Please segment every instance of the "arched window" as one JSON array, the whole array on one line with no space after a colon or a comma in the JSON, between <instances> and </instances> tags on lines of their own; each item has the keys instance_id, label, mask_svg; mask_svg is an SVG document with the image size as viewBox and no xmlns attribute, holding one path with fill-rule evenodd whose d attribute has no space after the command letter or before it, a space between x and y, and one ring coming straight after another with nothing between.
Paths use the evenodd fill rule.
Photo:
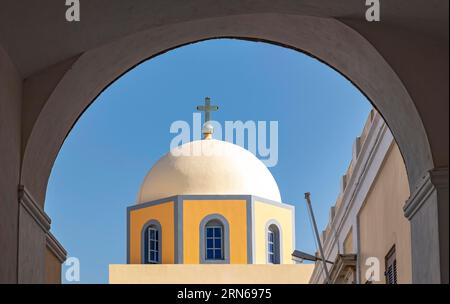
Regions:
<instances>
[{"instance_id":1,"label":"arched window","mask_svg":"<svg viewBox=\"0 0 450 304\"><path fill-rule=\"evenodd\" d=\"M280 264L281 262L280 241L280 230L276 224L272 223L273 224L269 224L267 229L266 230L266 239L267 259L267 263L274 264Z\"/></svg>"},{"instance_id":2,"label":"arched window","mask_svg":"<svg viewBox=\"0 0 450 304\"><path fill-rule=\"evenodd\" d=\"M162 233L161 226L159 222L155 220L151 220L144 225L143 231L142 235L143 235L142 239L143 249L142 255L144 264L156 264L161 263L162 257L161 249L162 237Z\"/></svg>"},{"instance_id":3,"label":"arched window","mask_svg":"<svg viewBox=\"0 0 450 304\"><path fill-rule=\"evenodd\" d=\"M228 222L221 214L213 214L205 217L200 224L200 263L229 263L229 229Z\"/></svg>"},{"instance_id":4,"label":"arched window","mask_svg":"<svg viewBox=\"0 0 450 304\"><path fill-rule=\"evenodd\" d=\"M224 230L221 222L217 220L211 220L206 224L205 229L206 229L205 233L206 237L205 242L206 242L205 247L206 251L205 252L205 260L224 260L224 244L223 239L224 235L223 234Z\"/></svg>"}]
</instances>

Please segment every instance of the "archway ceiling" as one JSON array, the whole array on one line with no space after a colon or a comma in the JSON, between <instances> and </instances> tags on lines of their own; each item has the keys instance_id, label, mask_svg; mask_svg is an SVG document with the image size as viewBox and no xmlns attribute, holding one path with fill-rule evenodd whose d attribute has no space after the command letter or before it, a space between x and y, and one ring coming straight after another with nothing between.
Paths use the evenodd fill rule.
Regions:
<instances>
[{"instance_id":1,"label":"archway ceiling","mask_svg":"<svg viewBox=\"0 0 450 304\"><path fill-rule=\"evenodd\" d=\"M284 0L280 1L232 0L215 0L213 6L209 0L185 0L176 2L161 0L136 0L132 1L114 0L81 0L81 22L71 23L65 21L65 1L52 0L29 1L25 0L8 0L0 2L0 44L12 58L23 78L26 78L50 66L88 50L138 32L167 25L194 20L244 14L273 13L303 15L336 18L361 33L371 42L370 31L364 31L365 27L377 26L377 24L365 22L364 16L366 7L363 0L348 0L344 1L328 0ZM407 0L385 1L381 0L381 16L384 26L389 26L426 35L442 41L448 40L448 0ZM436 11L436 7L447 7ZM8 16L18 16L13 19Z\"/></svg>"}]
</instances>

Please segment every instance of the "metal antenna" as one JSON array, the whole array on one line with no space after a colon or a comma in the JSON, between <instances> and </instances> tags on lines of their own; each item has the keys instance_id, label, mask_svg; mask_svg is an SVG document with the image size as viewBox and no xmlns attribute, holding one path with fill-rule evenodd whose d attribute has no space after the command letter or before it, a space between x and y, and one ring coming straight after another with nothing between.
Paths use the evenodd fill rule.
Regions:
<instances>
[{"instance_id":1,"label":"metal antenna","mask_svg":"<svg viewBox=\"0 0 450 304\"><path fill-rule=\"evenodd\" d=\"M305 194L305 198L308 208L312 222L314 230L314 232L316 236L323 266L326 276L326 281L328 284L332 282L331 281L330 277L326 263L326 259L324 255L322 246L317 227L310 199L310 194L311 193L307 192Z\"/></svg>"}]
</instances>

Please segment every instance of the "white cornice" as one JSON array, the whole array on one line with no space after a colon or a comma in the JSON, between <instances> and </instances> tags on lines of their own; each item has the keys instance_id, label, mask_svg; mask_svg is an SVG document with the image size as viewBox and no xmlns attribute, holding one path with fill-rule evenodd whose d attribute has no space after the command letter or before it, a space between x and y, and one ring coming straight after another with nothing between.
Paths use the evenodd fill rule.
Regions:
<instances>
[{"instance_id":1,"label":"white cornice","mask_svg":"<svg viewBox=\"0 0 450 304\"><path fill-rule=\"evenodd\" d=\"M348 218L349 212L353 207L357 195L361 189L362 186L368 182L372 184L374 179L367 180L367 175L368 171L373 169L373 164L375 157L380 151L380 145L384 138L388 135L392 136L383 120L377 115L373 121L365 141L362 146L357 160L354 167L353 174L349 177L348 184L342 195L342 200L340 206L336 209L336 213L331 223L329 223L330 230L334 231L333 235L338 234L341 230L345 221ZM329 238L325 242L324 246L329 255L334 244L337 240L334 236L331 241ZM391 142L392 138L388 141Z\"/></svg>"},{"instance_id":2,"label":"white cornice","mask_svg":"<svg viewBox=\"0 0 450 304\"><path fill-rule=\"evenodd\" d=\"M46 236L46 245L47 247L54 255L59 261L61 263L62 263L66 260L67 256L67 252L54 236L52 233L48 232Z\"/></svg>"},{"instance_id":3,"label":"white cornice","mask_svg":"<svg viewBox=\"0 0 450 304\"><path fill-rule=\"evenodd\" d=\"M20 204L42 229L44 232L48 232L50 229L51 220L50 218L23 185L19 185L18 193L19 199Z\"/></svg>"},{"instance_id":4,"label":"white cornice","mask_svg":"<svg viewBox=\"0 0 450 304\"><path fill-rule=\"evenodd\" d=\"M437 169L431 170L424 176L422 180L411 195L407 201L403 209L405 215L409 220L412 219L415 214L427 200L437 189L448 188L448 168L439 168Z\"/></svg>"},{"instance_id":5,"label":"white cornice","mask_svg":"<svg viewBox=\"0 0 450 304\"><path fill-rule=\"evenodd\" d=\"M334 250L339 241L338 236L348 224L347 222L351 211L360 209L365 199L361 199L360 195L365 197L377 175L378 170L382 164L387 152L392 144L393 138L387 126L378 114L374 118L360 151L354 166L353 172L349 177L347 186L342 194L342 199L339 208L336 209L334 219L327 224L329 231L324 241L324 246L325 256L328 258L333 255ZM322 271L321 266L314 268L310 282L316 282Z\"/></svg>"}]
</instances>

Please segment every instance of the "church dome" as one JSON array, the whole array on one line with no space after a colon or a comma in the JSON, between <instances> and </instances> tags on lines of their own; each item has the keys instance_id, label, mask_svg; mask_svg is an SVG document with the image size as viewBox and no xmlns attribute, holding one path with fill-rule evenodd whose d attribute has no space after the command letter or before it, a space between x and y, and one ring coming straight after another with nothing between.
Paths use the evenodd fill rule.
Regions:
<instances>
[{"instance_id":1,"label":"church dome","mask_svg":"<svg viewBox=\"0 0 450 304\"><path fill-rule=\"evenodd\" d=\"M173 149L159 160L151 169L145 178L138 195L137 203L143 203L175 195L253 195L276 201L281 202L280 193L276 182L269 170L259 159L250 152L239 146L225 141L206 139L187 143Z\"/></svg>"}]
</instances>

